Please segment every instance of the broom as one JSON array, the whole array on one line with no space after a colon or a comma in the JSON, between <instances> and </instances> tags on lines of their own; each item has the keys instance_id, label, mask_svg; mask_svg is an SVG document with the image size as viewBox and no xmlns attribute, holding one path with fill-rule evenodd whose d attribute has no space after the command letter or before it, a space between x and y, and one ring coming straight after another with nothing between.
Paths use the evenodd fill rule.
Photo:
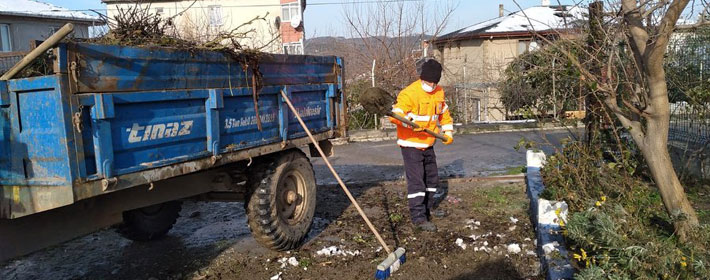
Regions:
<instances>
[{"instance_id":1,"label":"broom","mask_svg":"<svg viewBox=\"0 0 710 280\"><path fill-rule=\"evenodd\" d=\"M390 248L384 241L361 208L337 173L334 169L317 142L293 105L285 92L281 89L281 94L284 100L304 130L326 164L351 202L352 202L360 215L364 220L369 228L375 236L378 241L388 254L387 258L377 266L377 270L375 274L375 279L386 279L394 272L398 270L401 264L405 263L406 259L406 252L404 248L398 248L393 252Z\"/></svg>"}]
</instances>

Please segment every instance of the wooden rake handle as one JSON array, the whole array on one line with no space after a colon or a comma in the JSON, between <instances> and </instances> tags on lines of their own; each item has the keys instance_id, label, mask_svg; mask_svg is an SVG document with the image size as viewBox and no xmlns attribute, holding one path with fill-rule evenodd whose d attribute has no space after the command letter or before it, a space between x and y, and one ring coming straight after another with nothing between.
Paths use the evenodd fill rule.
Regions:
<instances>
[{"instance_id":1,"label":"wooden rake handle","mask_svg":"<svg viewBox=\"0 0 710 280\"><path fill-rule=\"evenodd\" d=\"M330 170L345 193L349 199L355 207L360 215L364 220L369 228L375 236L380 244L386 251L389 255L392 252L368 218L337 173L334 169L331 164L306 125L283 90L281 90L281 94L284 100L290 109L293 113L315 147Z\"/></svg>"},{"instance_id":2,"label":"wooden rake handle","mask_svg":"<svg viewBox=\"0 0 710 280\"><path fill-rule=\"evenodd\" d=\"M61 40L72 32L73 32L74 26L71 22L64 25L64 26L29 53L21 60L0 77L0 80L7 80L11 79L24 68L29 65L32 61L61 41Z\"/></svg>"}]
</instances>

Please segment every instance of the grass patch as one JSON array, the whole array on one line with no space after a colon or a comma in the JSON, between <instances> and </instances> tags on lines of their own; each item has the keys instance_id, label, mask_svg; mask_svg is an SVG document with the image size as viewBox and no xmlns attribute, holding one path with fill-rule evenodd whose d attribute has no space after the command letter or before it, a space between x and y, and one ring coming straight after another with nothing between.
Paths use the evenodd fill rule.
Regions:
<instances>
[{"instance_id":1,"label":"grass patch","mask_svg":"<svg viewBox=\"0 0 710 280\"><path fill-rule=\"evenodd\" d=\"M710 224L710 188L707 187L707 185L697 186L689 185L687 188L686 186L688 198L696 211L701 224Z\"/></svg>"},{"instance_id":2,"label":"grass patch","mask_svg":"<svg viewBox=\"0 0 710 280\"><path fill-rule=\"evenodd\" d=\"M521 166L517 166L509 167L506 169L502 171L492 173L491 176L496 176L515 175L522 174L526 173L527 169L526 166L522 165Z\"/></svg>"},{"instance_id":3,"label":"grass patch","mask_svg":"<svg viewBox=\"0 0 710 280\"><path fill-rule=\"evenodd\" d=\"M503 185L497 185L489 187L473 190L473 200L471 204L473 208L480 212L485 212L491 214L495 212L498 214L503 215L520 211L520 209L527 209L528 205L528 201L523 188L517 184L507 184Z\"/></svg>"},{"instance_id":4,"label":"grass patch","mask_svg":"<svg viewBox=\"0 0 710 280\"><path fill-rule=\"evenodd\" d=\"M506 204L508 200L504 194L505 192L505 186L496 186L485 192L487 198L489 202L500 205L502 204Z\"/></svg>"}]
</instances>

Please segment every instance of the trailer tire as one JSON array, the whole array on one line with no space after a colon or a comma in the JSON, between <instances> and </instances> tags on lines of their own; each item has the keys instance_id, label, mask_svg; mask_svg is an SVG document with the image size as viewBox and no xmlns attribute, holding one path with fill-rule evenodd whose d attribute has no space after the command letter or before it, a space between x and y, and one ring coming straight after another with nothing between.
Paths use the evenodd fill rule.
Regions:
<instances>
[{"instance_id":1,"label":"trailer tire","mask_svg":"<svg viewBox=\"0 0 710 280\"><path fill-rule=\"evenodd\" d=\"M119 228L119 233L126 238L136 241L148 241L162 238L173 227L181 211L182 201L170 201L168 202L131 210L123 212L123 223Z\"/></svg>"},{"instance_id":2,"label":"trailer tire","mask_svg":"<svg viewBox=\"0 0 710 280\"><path fill-rule=\"evenodd\" d=\"M246 203L246 209L248 220L248 224L254 238L268 248L279 251L291 250L300 246L305 239L311 227L316 205L316 190L315 177L312 166L308 158L299 149L282 153L256 164L250 173L250 194Z\"/></svg>"}]
</instances>

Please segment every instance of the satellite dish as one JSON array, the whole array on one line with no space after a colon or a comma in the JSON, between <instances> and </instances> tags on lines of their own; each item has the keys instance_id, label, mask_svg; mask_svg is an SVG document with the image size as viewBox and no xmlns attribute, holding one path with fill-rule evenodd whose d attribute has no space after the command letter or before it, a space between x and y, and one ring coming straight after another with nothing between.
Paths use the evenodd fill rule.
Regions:
<instances>
[{"instance_id":1,"label":"satellite dish","mask_svg":"<svg viewBox=\"0 0 710 280\"><path fill-rule=\"evenodd\" d=\"M299 27L301 24L302 19L300 15L294 15L291 19L290 24L294 29Z\"/></svg>"}]
</instances>

